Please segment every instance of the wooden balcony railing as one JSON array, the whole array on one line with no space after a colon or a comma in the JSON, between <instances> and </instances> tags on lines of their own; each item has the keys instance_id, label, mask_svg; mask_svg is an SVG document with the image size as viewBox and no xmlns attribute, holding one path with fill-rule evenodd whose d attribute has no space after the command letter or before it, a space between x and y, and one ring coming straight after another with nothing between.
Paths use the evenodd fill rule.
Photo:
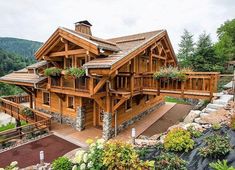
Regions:
<instances>
[{"instance_id":1,"label":"wooden balcony railing","mask_svg":"<svg viewBox=\"0 0 235 170\"><path fill-rule=\"evenodd\" d=\"M179 96L184 98L187 95L191 95L200 96L204 95L210 98L214 97L213 96L213 93L217 91L217 83L219 75L219 73L213 72L188 72L187 75L187 80L183 81L181 81L177 79L161 79L157 80L153 77L153 73L137 74L139 75L124 73L118 74L116 77L116 83L114 87L112 88L118 91L128 91L132 93L136 91L144 91L142 92L149 91L156 92L158 95L163 94L176 94Z\"/></svg>"},{"instance_id":2,"label":"wooden balcony railing","mask_svg":"<svg viewBox=\"0 0 235 170\"><path fill-rule=\"evenodd\" d=\"M31 110L32 114L32 116L27 116L19 112L24 106L23 106L18 103L13 102L3 98L0 98L0 111L4 112L10 115L18 120L23 120L29 123L33 123L42 121L47 122L46 125L46 126L49 130L51 127L51 115L49 115L45 113L38 111L34 109L29 108L27 108Z\"/></svg>"},{"instance_id":3,"label":"wooden balcony railing","mask_svg":"<svg viewBox=\"0 0 235 170\"><path fill-rule=\"evenodd\" d=\"M3 97L4 99L17 103L25 103L30 102L30 96L27 94L23 94L25 95L15 95Z\"/></svg>"},{"instance_id":4,"label":"wooden balcony railing","mask_svg":"<svg viewBox=\"0 0 235 170\"><path fill-rule=\"evenodd\" d=\"M48 80L49 88L53 88L57 89L66 90L80 91L87 92L89 91L89 88L88 83L89 77L84 76L79 78L73 78L69 77L67 78L64 76L60 76L62 77L49 77Z\"/></svg>"}]
</instances>

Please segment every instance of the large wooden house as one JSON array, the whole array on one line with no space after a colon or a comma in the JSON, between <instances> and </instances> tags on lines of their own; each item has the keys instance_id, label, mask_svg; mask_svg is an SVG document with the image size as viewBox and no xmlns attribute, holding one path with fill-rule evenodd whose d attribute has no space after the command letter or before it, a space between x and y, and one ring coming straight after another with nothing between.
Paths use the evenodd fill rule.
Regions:
<instances>
[{"instance_id":1,"label":"large wooden house","mask_svg":"<svg viewBox=\"0 0 235 170\"><path fill-rule=\"evenodd\" d=\"M35 54L35 56L38 62L26 68L12 73L0 78L0 81L3 82L17 85L26 91L30 96L30 107L53 115L53 118L59 122L69 124L80 131L92 126L103 128L103 137L107 139L151 111L164 103L161 93L170 94L182 97L190 97L199 96L207 98L212 96L212 91L214 91L216 76L210 74L200 80L201 84L192 79L200 78L196 73L189 76L189 80L185 84L180 82L162 83L153 79L153 74L164 66L177 66L177 60L166 30L159 30L109 39L103 39L93 36L91 30L91 24L87 21L75 22L75 30L59 27L42 46ZM67 76L62 72L60 75L47 77L43 74L46 68L55 67L65 70L69 68L83 68L85 71L85 75L78 78ZM185 90L191 91L186 94ZM200 94L194 91L199 90ZM173 92L168 91L173 88Z\"/></svg>"}]
</instances>

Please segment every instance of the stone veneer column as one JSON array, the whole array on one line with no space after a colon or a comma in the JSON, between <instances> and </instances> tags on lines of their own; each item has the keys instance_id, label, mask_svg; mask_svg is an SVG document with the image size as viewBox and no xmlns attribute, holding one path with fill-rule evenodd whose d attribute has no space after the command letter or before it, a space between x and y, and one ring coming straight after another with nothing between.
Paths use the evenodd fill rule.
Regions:
<instances>
[{"instance_id":1,"label":"stone veneer column","mask_svg":"<svg viewBox=\"0 0 235 170\"><path fill-rule=\"evenodd\" d=\"M84 130L85 118L85 111L83 107L78 106L77 109L77 113L76 124L76 128L79 132L80 131Z\"/></svg>"},{"instance_id":2,"label":"stone veneer column","mask_svg":"<svg viewBox=\"0 0 235 170\"><path fill-rule=\"evenodd\" d=\"M112 114L107 112L104 112L103 117L103 138L106 140L110 139L112 136Z\"/></svg>"}]
</instances>

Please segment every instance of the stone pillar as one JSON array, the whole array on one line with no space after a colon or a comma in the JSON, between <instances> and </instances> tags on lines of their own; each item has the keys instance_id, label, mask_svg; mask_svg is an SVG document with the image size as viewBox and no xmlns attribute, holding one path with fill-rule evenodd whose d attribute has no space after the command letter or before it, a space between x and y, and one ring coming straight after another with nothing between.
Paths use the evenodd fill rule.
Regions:
<instances>
[{"instance_id":1,"label":"stone pillar","mask_svg":"<svg viewBox=\"0 0 235 170\"><path fill-rule=\"evenodd\" d=\"M80 131L84 130L85 126L84 128L85 122L85 111L83 107L78 106L77 109L77 113L76 124L76 128L79 132Z\"/></svg>"},{"instance_id":2,"label":"stone pillar","mask_svg":"<svg viewBox=\"0 0 235 170\"><path fill-rule=\"evenodd\" d=\"M112 130L113 132L112 127L112 114L107 112L104 112L103 119L103 138L106 140L110 139L112 136Z\"/></svg>"}]
</instances>

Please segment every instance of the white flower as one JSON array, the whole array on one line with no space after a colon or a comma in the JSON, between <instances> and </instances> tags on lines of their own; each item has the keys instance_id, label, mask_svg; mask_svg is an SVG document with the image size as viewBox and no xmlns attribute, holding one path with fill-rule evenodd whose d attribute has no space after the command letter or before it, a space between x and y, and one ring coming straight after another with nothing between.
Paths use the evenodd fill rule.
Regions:
<instances>
[{"instance_id":1,"label":"white flower","mask_svg":"<svg viewBox=\"0 0 235 170\"><path fill-rule=\"evenodd\" d=\"M98 139L97 142L99 144L104 144L105 142L105 140L103 139Z\"/></svg>"},{"instance_id":2,"label":"white flower","mask_svg":"<svg viewBox=\"0 0 235 170\"><path fill-rule=\"evenodd\" d=\"M83 156L83 160L86 164L88 160L88 154L86 152Z\"/></svg>"},{"instance_id":3,"label":"white flower","mask_svg":"<svg viewBox=\"0 0 235 170\"><path fill-rule=\"evenodd\" d=\"M77 165L74 165L72 169L73 170L77 170Z\"/></svg>"},{"instance_id":4,"label":"white flower","mask_svg":"<svg viewBox=\"0 0 235 170\"><path fill-rule=\"evenodd\" d=\"M92 168L93 166L93 162L91 160L88 164L88 168Z\"/></svg>"},{"instance_id":5,"label":"white flower","mask_svg":"<svg viewBox=\"0 0 235 170\"><path fill-rule=\"evenodd\" d=\"M83 150L78 150L80 151L76 152L74 160L73 158L73 163L81 163L82 159L83 161L83 156L85 153L85 151Z\"/></svg>"},{"instance_id":6,"label":"white flower","mask_svg":"<svg viewBox=\"0 0 235 170\"><path fill-rule=\"evenodd\" d=\"M86 168L86 164L84 163L83 162L80 166L80 170L85 170Z\"/></svg>"},{"instance_id":7,"label":"white flower","mask_svg":"<svg viewBox=\"0 0 235 170\"><path fill-rule=\"evenodd\" d=\"M14 167L18 165L18 162L16 161L12 161L14 162L11 162L10 166Z\"/></svg>"},{"instance_id":8,"label":"white flower","mask_svg":"<svg viewBox=\"0 0 235 170\"><path fill-rule=\"evenodd\" d=\"M97 148L99 149L103 149L103 145L98 145Z\"/></svg>"},{"instance_id":9,"label":"white flower","mask_svg":"<svg viewBox=\"0 0 235 170\"><path fill-rule=\"evenodd\" d=\"M0 170L4 170L4 168L0 168Z\"/></svg>"}]
</instances>

